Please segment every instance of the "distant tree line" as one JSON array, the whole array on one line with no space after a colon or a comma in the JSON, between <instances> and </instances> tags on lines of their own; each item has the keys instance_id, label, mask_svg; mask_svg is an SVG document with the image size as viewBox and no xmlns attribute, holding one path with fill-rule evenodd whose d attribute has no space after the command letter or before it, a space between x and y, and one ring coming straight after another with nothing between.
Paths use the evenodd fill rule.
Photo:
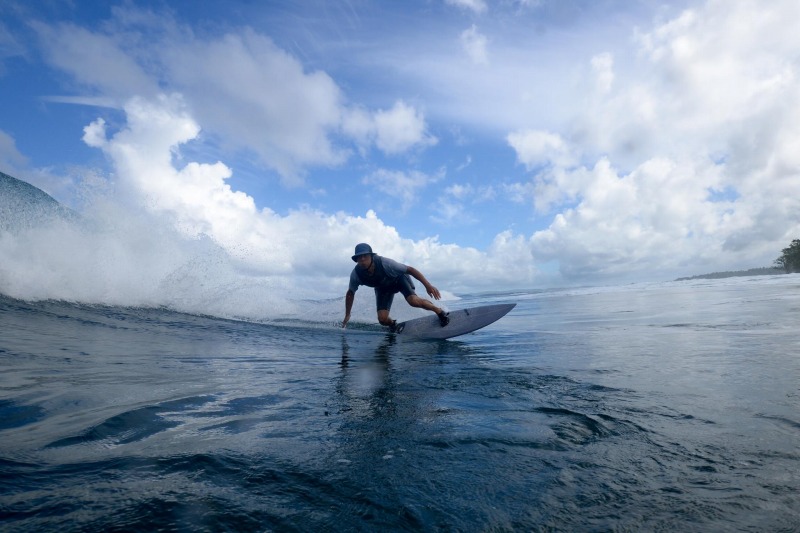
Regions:
<instances>
[{"instance_id":1,"label":"distant tree line","mask_svg":"<svg viewBox=\"0 0 800 533\"><path fill-rule=\"evenodd\" d=\"M741 276L766 275L773 275L783 273L800 273L800 239L794 239L788 247L783 249L781 256L776 259L772 267L753 268L748 270L718 272L688 277L678 278L674 281L683 281L701 279L714 279Z\"/></svg>"},{"instance_id":2,"label":"distant tree line","mask_svg":"<svg viewBox=\"0 0 800 533\"><path fill-rule=\"evenodd\" d=\"M781 268L787 273L795 273L800 272L800 239L795 239L791 242L790 246L782 250L782 255L776 259L774 263L776 267Z\"/></svg>"},{"instance_id":3,"label":"distant tree line","mask_svg":"<svg viewBox=\"0 0 800 533\"><path fill-rule=\"evenodd\" d=\"M718 279L732 277L766 275L773 275L780 274L783 272L780 268L764 267L759 268L754 268L746 270L717 272L687 277L678 278L674 281L684 281L700 279Z\"/></svg>"}]
</instances>

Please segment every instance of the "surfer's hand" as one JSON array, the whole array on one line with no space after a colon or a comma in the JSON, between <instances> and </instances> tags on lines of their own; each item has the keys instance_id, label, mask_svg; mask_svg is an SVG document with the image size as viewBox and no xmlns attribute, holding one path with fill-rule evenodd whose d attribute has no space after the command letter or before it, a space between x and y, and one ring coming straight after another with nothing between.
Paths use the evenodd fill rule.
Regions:
<instances>
[{"instance_id":1,"label":"surfer's hand","mask_svg":"<svg viewBox=\"0 0 800 533\"><path fill-rule=\"evenodd\" d=\"M428 285L426 288L428 295L436 299L437 300L441 299L441 295L438 289L432 285Z\"/></svg>"}]
</instances>

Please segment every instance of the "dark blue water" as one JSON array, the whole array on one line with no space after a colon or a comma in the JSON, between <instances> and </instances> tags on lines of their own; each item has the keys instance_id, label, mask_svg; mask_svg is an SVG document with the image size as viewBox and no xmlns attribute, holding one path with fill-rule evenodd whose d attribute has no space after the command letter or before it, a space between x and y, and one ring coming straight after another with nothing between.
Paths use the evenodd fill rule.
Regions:
<instances>
[{"instance_id":1,"label":"dark blue water","mask_svg":"<svg viewBox=\"0 0 800 533\"><path fill-rule=\"evenodd\" d=\"M450 307L516 301L519 305L501 321L474 334L449 341L404 342L367 325L344 332L314 318L316 304L310 301L303 319L261 324L182 314L166 310L95 306L0 299L0 531L167 531L586 530L798 531L800 516L800 276L781 276L468 297Z\"/></svg>"}]
</instances>

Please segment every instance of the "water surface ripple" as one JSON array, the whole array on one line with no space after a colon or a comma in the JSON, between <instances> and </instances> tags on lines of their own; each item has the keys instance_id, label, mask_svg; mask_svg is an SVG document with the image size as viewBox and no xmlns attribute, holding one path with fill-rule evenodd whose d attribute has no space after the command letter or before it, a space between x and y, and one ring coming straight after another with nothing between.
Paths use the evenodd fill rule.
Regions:
<instances>
[{"instance_id":1,"label":"water surface ripple","mask_svg":"<svg viewBox=\"0 0 800 533\"><path fill-rule=\"evenodd\" d=\"M465 298L458 306L516 300L519 306L502 321L475 334L450 341L407 343L367 326L345 332L313 321L257 324L150 310L0 299L0 528L4 531L178 530L182 531L591 530L796 531L800 520L800 339L795 320L800 309L800 276L788 276L519 293Z\"/></svg>"}]
</instances>

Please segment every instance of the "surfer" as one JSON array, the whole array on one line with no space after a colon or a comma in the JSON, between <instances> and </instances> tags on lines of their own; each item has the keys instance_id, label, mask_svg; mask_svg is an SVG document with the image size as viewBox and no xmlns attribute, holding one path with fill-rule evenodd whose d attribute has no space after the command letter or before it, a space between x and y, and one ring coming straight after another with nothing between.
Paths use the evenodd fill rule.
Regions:
<instances>
[{"instance_id":1,"label":"surfer","mask_svg":"<svg viewBox=\"0 0 800 533\"><path fill-rule=\"evenodd\" d=\"M375 253L369 244L361 243L355 246L355 254L351 257L357 264L350 276L349 287L345 297L345 315L342 325L343 329L349 321L355 294L360 285L373 286L375 292L378 321L392 331L396 328L396 321L388 317L395 293L401 292L410 306L425 309L436 313L443 328L449 323L449 314L429 301L416 295L411 276L417 279L425 288L428 294L437 300L441 298L439 290L428 282L424 275L416 269Z\"/></svg>"}]
</instances>

